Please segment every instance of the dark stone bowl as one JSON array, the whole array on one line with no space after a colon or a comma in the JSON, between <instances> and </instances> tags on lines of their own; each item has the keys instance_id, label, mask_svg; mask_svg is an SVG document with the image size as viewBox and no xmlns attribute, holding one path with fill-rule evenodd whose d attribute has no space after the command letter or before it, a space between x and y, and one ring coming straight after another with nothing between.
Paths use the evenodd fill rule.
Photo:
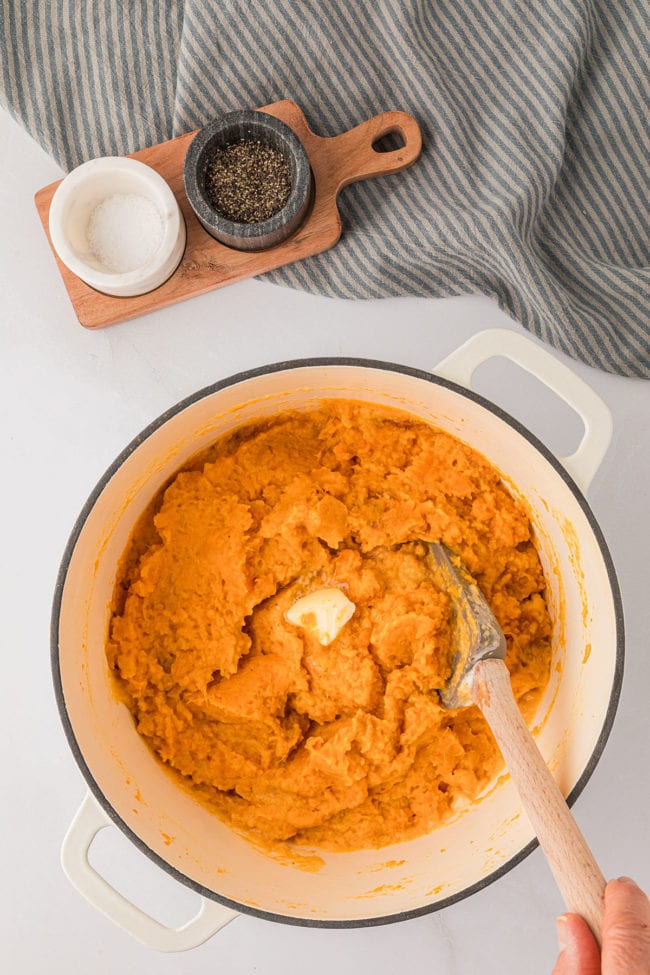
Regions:
<instances>
[{"instance_id":1,"label":"dark stone bowl","mask_svg":"<svg viewBox=\"0 0 650 975\"><path fill-rule=\"evenodd\" d=\"M186 195L199 221L207 232L226 245L243 250L256 250L268 248L284 240L300 226L306 214L311 198L312 175L306 151L293 130L280 120L266 113L249 110L229 113L200 130L189 146L184 163L184 182ZM242 223L229 220L220 214L209 201L205 188L206 167L214 150L242 141L259 141L281 152L289 165L291 185L290 195L284 207L269 219L258 223Z\"/></svg>"}]
</instances>

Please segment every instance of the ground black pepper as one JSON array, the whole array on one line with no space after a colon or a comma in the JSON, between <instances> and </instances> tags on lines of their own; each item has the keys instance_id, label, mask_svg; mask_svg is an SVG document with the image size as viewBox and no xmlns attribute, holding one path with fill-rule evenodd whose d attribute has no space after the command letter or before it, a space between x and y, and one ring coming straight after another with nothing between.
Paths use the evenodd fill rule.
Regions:
<instances>
[{"instance_id":1,"label":"ground black pepper","mask_svg":"<svg viewBox=\"0 0 650 975\"><path fill-rule=\"evenodd\" d=\"M287 202L291 189L289 165L280 151L259 141L240 141L215 150L206 166L205 187L207 198L216 211L227 219L241 223L257 223L265 221L281 210Z\"/></svg>"}]
</instances>

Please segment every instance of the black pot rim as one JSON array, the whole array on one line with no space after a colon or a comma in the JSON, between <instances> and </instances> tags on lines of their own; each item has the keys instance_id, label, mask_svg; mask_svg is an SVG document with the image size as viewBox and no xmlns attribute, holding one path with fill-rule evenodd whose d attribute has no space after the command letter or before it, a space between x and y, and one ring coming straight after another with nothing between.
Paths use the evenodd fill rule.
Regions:
<instances>
[{"instance_id":1,"label":"black pot rim","mask_svg":"<svg viewBox=\"0 0 650 975\"><path fill-rule=\"evenodd\" d=\"M59 713L70 749L93 796L108 816L134 844L138 849L167 873L198 894L243 914L290 925L333 929L368 927L404 921L442 910L484 889L509 872L538 847L538 840L534 839L501 866L469 887L437 902L416 909L375 917L339 920L290 917L237 902L212 891L183 874L156 853L133 832L128 824L120 817L99 787L82 754L76 739L64 697L59 660L59 624L63 592L68 569L75 547L89 514L106 485L124 462L144 441L169 420L196 402L220 390L269 373L326 366L347 366L401 373L451 390L480 405L512 427L542 454L571 491L583 512L597 541L606 569L613 598L616 630L616 658L610 699L601 732L585 769L567 798L568 805L572 806L582 792L599 762L612 729L621 693L624 665L624 623L621 593L612 559L601 529L585 497L567 471L545 445L521 423L483 396L452 381L417 368L385 361L355 357L310 357L282 361L240 372L202 388L164 412L131 441L107 469L94 488L76 520L63 555L54 592L50 633L52 678Z\"/></svg>"}]
</instances>

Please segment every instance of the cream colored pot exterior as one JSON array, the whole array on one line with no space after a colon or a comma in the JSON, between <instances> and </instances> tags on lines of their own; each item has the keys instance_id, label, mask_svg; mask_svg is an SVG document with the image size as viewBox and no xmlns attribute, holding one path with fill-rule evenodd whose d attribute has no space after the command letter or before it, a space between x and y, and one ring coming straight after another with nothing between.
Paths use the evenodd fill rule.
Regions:
<instances>
[{"instance_id":1,"label":"cream colored pot exterior","mask_svg":"<svg viewBox=\"0 0 650 975\"><path fill-rule=\"evenodd\" d=\"M175 469L226 431L247 420L291 408L305 408L323 398L344 397L402 408L458 437L485 455L529 505L548 582L555 633L553 678L536 720L538 745L565 794L579 794L600 755L616 708L622 672L622 623L616 579L603 540L584 499L564 469L529 433L481 398L448 380L402 367L339 359L280 365L242 375L198 394L152 426L118 459L88 503L74 531L62 568L53 617L53 666L62 717L70 743L95 798L89 798L64 841L63 864L72 882L99 908L146 943L163 950L178 950L201 942L241 910L290 922L335 925L379 923L437 909L491 882L530 851L533 836L512 784L505 776L484 797L443 828L425 837L376 851L323 855L323 868L311 872L309 859L270 857L232 831L175 786L135 730L129 711L116 700L106 663L105 646L116 567L138 516ZM439 374L469 384L474 367L491 356L505 355L534 373L577 409L585 422L585 436L575 455L563 461L585 490L608 445L612 425L607 409L586 384L544 349L513 332L499 330L481 333L437 367ZM179 931L170 931L146 916L109 887L88 864L86 852L95 832L111 820L163 867L208 897L199 916Z\"/></svg>"}]
</instances>

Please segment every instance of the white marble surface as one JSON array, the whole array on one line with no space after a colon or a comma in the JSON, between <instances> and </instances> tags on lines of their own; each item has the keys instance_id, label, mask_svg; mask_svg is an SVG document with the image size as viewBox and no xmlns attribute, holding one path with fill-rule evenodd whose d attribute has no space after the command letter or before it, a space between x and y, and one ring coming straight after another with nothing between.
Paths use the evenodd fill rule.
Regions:
<instances>
[{"instance_id":1,"label":"white marble surface","mask_svg":"<svg viewBox=\"0 0 650 975\"><path fill-rule=\"evenodd\" d=\"M0 115L1 309L2 476L0 482L3 515L1 732L2 804L1 953L4 971L26 975L91 972L95 975L220 971L233 975L279 975L289 970L312 975L413 972L547 975L556 956L554 919L563 906L539 851L486 890L446 910L411 921L372 929L328 930L298 928L241 916L202 947L180 956L156 954L138 944L89 906L69 885L58 864L61 839L86 789L65 741L54 702L49 667L49 615L54 581L68 533L87 494L121 448L160 412L194 390L241 369L293 357L313 355L363 355L427 368L481 327L520 328L485 297L346 303L300 294L252 280L126 324L94 333L78 326L31 202L35 190L60 176L57 167L6 115ZM615 438L588 496L611 548L623 592L627 634L626 673L619 711L605 754L574 811L607 875L631 874L650 889L650 708L650 626L648 513L650 384L598 373L574 364L614 412ZM94 863L137 901L168 923L179 923L194 913L196 896L161 872L113 828L102 833L93 852ZM481 368L477 388L514 414L558 452L568 451L581 433L576 417L535 382L501 360Z\"/></svg>"}]
</instances>

